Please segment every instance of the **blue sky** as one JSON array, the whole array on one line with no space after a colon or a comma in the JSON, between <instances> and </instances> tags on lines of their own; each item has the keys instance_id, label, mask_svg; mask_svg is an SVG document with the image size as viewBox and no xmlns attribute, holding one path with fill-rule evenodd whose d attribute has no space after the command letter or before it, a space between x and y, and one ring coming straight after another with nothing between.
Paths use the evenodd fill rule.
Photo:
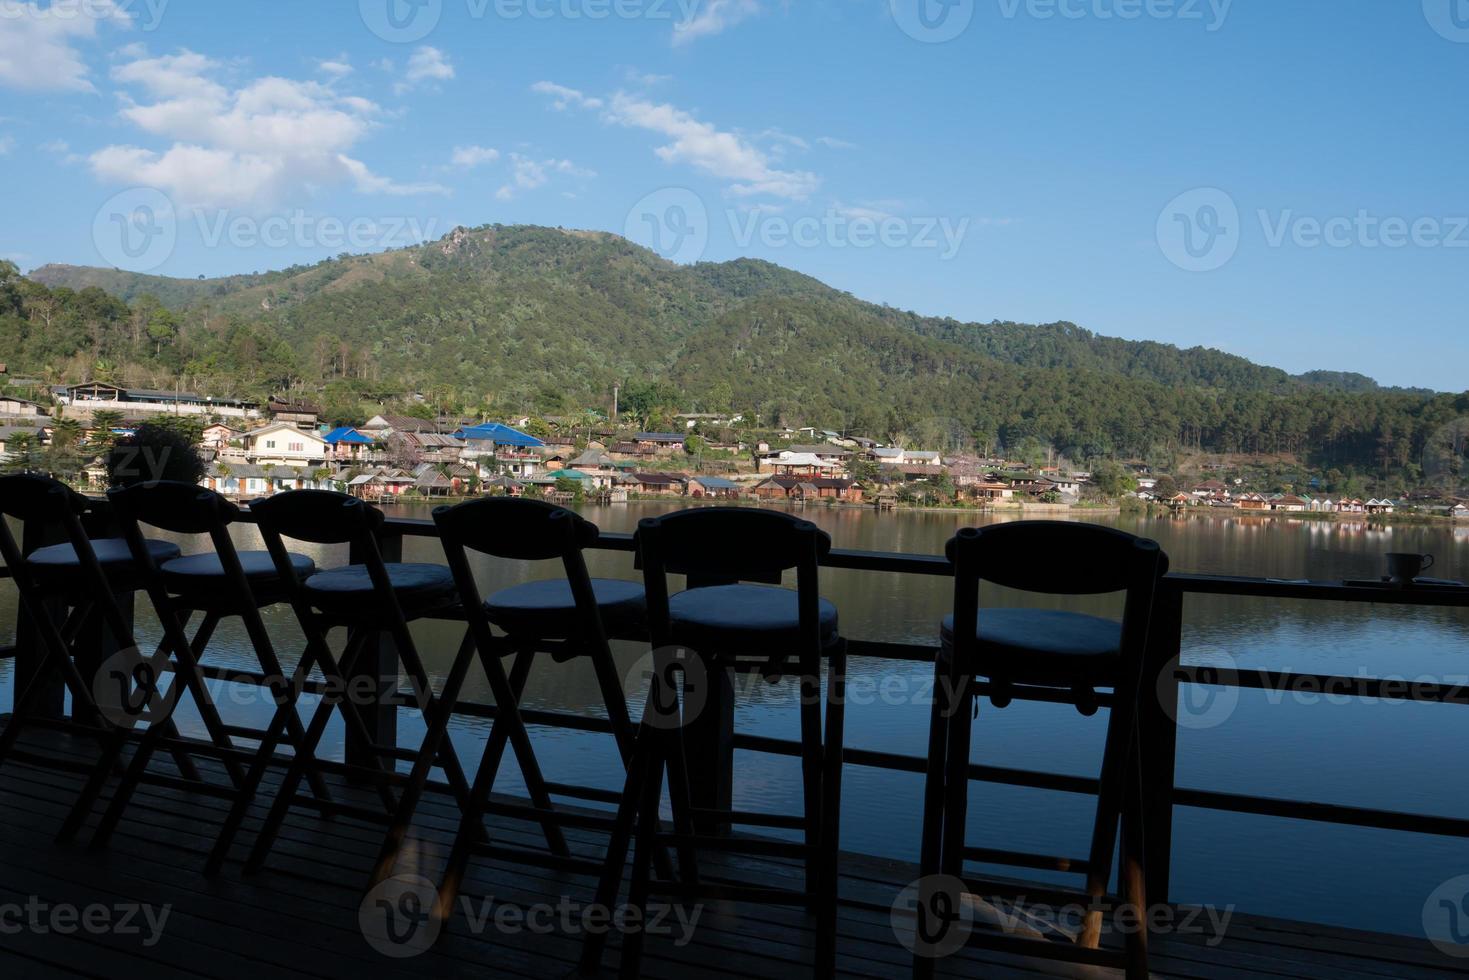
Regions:
<instances>
[{"instance_id":1,"label":"blue sky","mask_svg":"<svg viewBox=\"0 0 1469 980\"><path fill-rule=\"evenodd\" d=\"M680 261L765 257L877 302L970 320L1072 321L1102 334L1214 346L1293 370L1360 370L1386 383L1464 390L1469 353L1465 316L1469 274L1469 0L810 0L355 0L213 3L200 0L0 0L0 254L28 269L47 262L107 264L187 277L263 270L445 234L457 224L531 223L624 232Z\"/></svg>"}]
</instances>

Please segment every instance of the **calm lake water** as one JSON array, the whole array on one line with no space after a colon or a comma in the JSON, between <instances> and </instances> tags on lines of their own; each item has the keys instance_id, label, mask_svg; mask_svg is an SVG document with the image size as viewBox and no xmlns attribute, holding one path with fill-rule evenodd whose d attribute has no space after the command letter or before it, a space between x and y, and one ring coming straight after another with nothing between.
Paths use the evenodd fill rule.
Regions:
<instances>
[{"instance_id":1,"label":"calm lake water","mask_svg":"<svg viewBox=\"0 0 1469 980\"><path fill-rule=\"evenodd\" d=\"M1469 789L1452 765L1469 729L1469 709L1459 706L1345 702L1260 691L1220 699L1179 733L1179 785L1430 814L1469 816ZM1469 872L1469 841L1179 808L1176 815L1173 899L1312 921L1421 935L1423 903L1442 881ZM1356 608L1336 603L1285 602L1206 597L1187 600L1184 661L1469 683L1469 610ZM1159 540L1178 571L1339 580L1379 575L1387 551L1421 551L1437 555L1436 577L1469 578L1469 526L1395 527L1287 519L1114 516L1093 519ZM973 758L987 763L1095 776L1106 712L1087 720L1067 706L1017 704L1000 712L985 706L975 729ZM948 580L835 570L823 572L823 592L839 606L843 632L850 637L931 643L952 599ZM1084 857L1092 807L1084 797L980 784L971 789L971 844ZM848 745L917 755L925 752L929 667L854 659L849 668ZM843 848L916 860L921 789L919 777L851 766L844 780ZM832 533L836 547L933 554L974 514L813 508L802 513ZM542 767L553 780L620 788L621 772L609 738L554 730L534 732ZM795 811L800 788L796 761L743 752L736 759L737 806ZM546 661L532 674L526 700L534 706L596 714L602 710L588 670ZM740 729L795 738L794 689L762 683L741 693L736 715ZM446 674L459 636L446 624L425 624L414 628L431 671ZM609 531L631 531L639 518L675 505L638 503L584 508L585 515ZM558 573L551 566L483 561L477 571L483 590ZM256 666L241 629L226 623L208 652L214 663ZM240 689L219 695L227 720L259 722L266 710ZM477 765L486 726L459 720L453 735L467 766ZM283 655L301 646L288 609L267 612ZM628 555L593 554L593 575L634 577ZM407 560L441 561L436 541L409 539ZM0 620L13 625L16 599L8 581L0 587ZM10 665L0 661L0 711L11 704ZM139 603L139 638L157 639L157 625ZM399 730L410 744L423 729L419 718L404 717ZM343 562L340 551L306 548L322 565ZM471 676L467 697L490 701L482 677ZM508 758L499 788L518 791L519 781ZM640 651L622 647L618 657L631 669ZM241 528L241 546L257 546L253 529ZM327 738L340 753L339 723ZM426 517L424 508L398 512ZM1102 599L1090 611L1111 610Z\"/></svg>"}]
</instances>

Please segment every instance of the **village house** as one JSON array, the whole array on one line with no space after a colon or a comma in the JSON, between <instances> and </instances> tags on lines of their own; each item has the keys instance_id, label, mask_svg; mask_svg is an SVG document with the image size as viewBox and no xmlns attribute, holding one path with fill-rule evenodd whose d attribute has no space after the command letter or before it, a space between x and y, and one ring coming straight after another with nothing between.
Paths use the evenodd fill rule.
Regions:
<instances>
[{"instance_id":1,"label":"village house","mask_svg":"<svg viewBox=\"0 0 1469 980\"><path fill-rule=\"evenodd\" d=\"M241 462L215 462L208 466L203 483L206 488L227 496L244 497L264 496L270 493L269 479L266 470L253 464Z\"/></svg>"},{"instance_id":2,"label":"village house","mask_svg":"<svg viewBox=\"0 0 1469 980\"><path fill-rule=\"evenodd\" d=\"M245 433L242 438L245 454L249 462L259 465L271 464L280 465L319 465L325 462L327 455L327 444L321 436L314 432L304 432L291 423L279 422Z\"/></svg>"},{"instance_id":3,"label":"village house","mask_svg":"<svg viewBox=\"0 0 1469 980\"><path fill-rule=\"evenodd\" d=\"M1375 514L1380 515L1391 514L1395 512L1397 505L1394 501L1385 498L1383 499L1372 499L1367 501L1364 506L1367 514L1371 515Z\"/></svg>"},{"instance_id":4,"label":"village house","mask_svg":"<svg viewBox=\"0 0 1469 980\"><path fill-rule=\"evenodd\" d=\"M824 458L811 453L800 453L784 450L779 456L770 460L769 465L776 474L813 476L820 475L833 475L844 470L843 463Z\"/></svg>"},{"instance_id":5,"label":"village house","mask_svg":"<svg viewBox=\"0 0 1469 980\"><path fill-rule=\"evenodd\" d=\"M1219 480L1207 480L1192 487L1191 492L1198 498L1209 498L1221 495L1229 496L1228 486Z\"/></svg>"},{"instance_id":6,"label":"village house","mask_svg":"<svg viewBox=\"0 0 1469 980\"><path fill-rule=\"evenodd\" d=\"M435 421L397 414L380 414L374 416L357 429L375 439L382 440L392 433L397 432L417 433L442 431L442 427Z\"/></svg>"},{"instance_id":7,"label":"village house","mask_svg":"<svg viewBox=\"0 0 1469 980\"><path fill-rule=\"evenodd\" d=\"M855 503L862 502L863 488L851 479L826 477L804 478L792 476L772 476L754 486L751 493L761 499L815 499L826 498Z\"/></svg>"},{"instance_id":8,"label":"village house","mask_svg":"<svg viewBox=\"0 0 1469 980\"><path fill-rule=\"evenodd\" d=\"M686 494L691 497L736 497L740 495L741 489L740 484L726 478L700 475L692 477L686 483Z\"/></svg>"},{"instance_id":9,"label":"village house","mask_svg":"<svg viewBox=\"0 0 1469 980\"><path fill-rule=\"evenodd\" d=\"M767 443L762 443L763 449L756 450L757 464L761 461L777 461L794 456L813 456L819 459L844 465L853 455L851 450L831 443L808 445L793 445L781 450L772 450Z\"/></svg>"},{"instance_id":10,"label":"village house","mask_svg":"<svg viewBox=\"0 0 1469 980\"><path fill-rule=\"evenodd\" d=\"M129 388L105 382L90 381L77 384L52 388L53 395L61 404L78 407L89 412L107 410L146 414L164 413L246 418L258 418L260 414L257 403L237 399L217 398L190 392Z\"/></svg>"},{"instance_id":11,"label":"village house","mask_svg":"<svg viewBox=\"0 0 1469 980\"><path fill-rule=\"evenodd\" d=\"M985 479L979 481L966 484L963 489L977 498L989 501L1014 499L1015 490L1008 484L997 480Z\"/></svg>"},{"instance_id":12,"label":"village house","mask_svg":"<svg viewBox=\"0 0 1469 980\"><path fill-rule=\"evenodd\" d=\"M1309 510L1309 502L1300 496L1291 494L1289 495L1273 495L1270 502L1271 510L1282 512L1305 512Z\"/></svg>"},{"instance_id":13,"label":"village house","mask_svg":"<svg viewBox=\"0 0 1469 980\"><path fill-rule=\"evenodd\" d=\"M643 449L650 450L661 455L667 455L677 452L682 452L686 435L678 433L639 432L634 435L633 441Z\"/></svg>"},{"instance_id":14,"label":"village house","mask_svg":"<svg viewBox=\"0 0 1469 980\"><path fill-rule=\"evenodd\" d=\"M653 457L658 454L653 448L644 446L636 442L622 441L611 445L606 451L616 459L627 461L637 461Z\"/></svg>"},{"instance_id":15,"label":"village house","mask_svg":"<svg viewBox=\"0 0 1469 980\"><path fill-rule=\"evenodd\" d=\"M339 427L328 432L323 438L329 450L329 459L338 462L358 461L366 457L375 444L372 438L352 427Z\"/></svg>"},{"instance_id":16,"label":"village house","mask_svg":"<svg viewBox=\"0 0 1469 980\"><path fill-rule=\"evenodd\" d=\"M871 450L872 458L881 465L892 466L898 466L912 464L941 466L943 461L940 453L936 451L909 450L897 447L879 447Z\"/></svg>"},{"instance_id":17,"label":"village house","mask_svg":"<svg viewBox=\"0 0 1469 980\"><path fill-rule=\"evenodd\" d=\"M214 423L203 428L200 446L205 449L218 453L230 448L232 443L242 438L244 431L222 423Z\"/></svg>"},{"instance_id":18,"label":"village house","mask_svg":"<svg viewBox=\"0 0 1469 980\"><path fill-rule=\"evenodd\" d=\"M1453 505L1450 510L1450 516L1455 520L1469 520L1469 504L1460 502Z\"/></svg>"},{"instance_id":19,"label":"village house","mask_svg":"<svg viewBox=\"0 0 1469 980\"><path fill-rule=\"evenodd\" d=\"M0 416L7 417L34 418L50 416L49 409L39 403L25 399L12 396L0 396Z\"/></svg>"},{"instance_id":20,"label":"village house","mask_svg":"<svg viewBox=\"0 0 1469 980\"><path fill-rule=\"evenodd\" d=\"M304 401L293 401L281 398L273 397L267 402L267 412L272 421L289 423L306 430L316 430L321 410L315 405Z\"/></svg>"},{"instance_id":21,"label":"village house","mask_svg":"<svg viewBox=\"0 0 1469 980\"><path fill-rule=\"evenodd\" d=\"M32 440L36 446L41 445L49 436L49 430L38 426L22 425L0 425L0 458L7 458L14 453L16 440Z\"/></svg>"},{"instance_id":22,"label":"village house","mask_svg":"<svg viewBox=\"0 0 1469 980\"><path fill-rule=\"evenodd\" d=\"M682 494L685 478L676 474L639 472L630 474L635 482L631 487L641 493L654 494Z\"/></svg>"}]
</instances>

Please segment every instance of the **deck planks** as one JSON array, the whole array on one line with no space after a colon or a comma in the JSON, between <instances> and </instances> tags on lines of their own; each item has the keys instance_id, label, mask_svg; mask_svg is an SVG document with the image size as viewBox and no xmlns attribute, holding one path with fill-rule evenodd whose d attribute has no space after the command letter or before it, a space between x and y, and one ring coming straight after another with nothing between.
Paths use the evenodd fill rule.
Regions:
<instances>
[{"instance_id":1,"label":"deck planks","mask_svg":"<svg viewBox=\"0 0 1469 980\"><path fill-rule=\"evenodd\" d=\"M429 975L451 978L515 977L537 980L566 976L575 965L581 940L560 931L474 934L464 914L457 914L434 949L414 959L390 960L369 947L357 927L358 906L382 831L380 826L343 815L326 821L305 807L293 809L265 872L245 878L239 865L264 815L266 796L254 806L223 874L211 882L199 873L228 801L153 785L142 786L106 852L89 854L81 843L60 847L51 841L77 790L79 775L12 761L0 770L0 905L34 896L75 905L133 903L173 907L162 942L146 949L138 936L17 933L0 937L0 975L9 978L93 976L165 980L194 977L240 980L357 977L365 973L397 980ZM1199 935L1154 938L1154 976L1176 980L1224 980L1237 977L1372 980L1469 976L1469 962L1450 960L1421 940L1236 915L1218 946ZM660 936L647 940L644 975L654 980L809 977L813 921L798 909L709 904L686 948ZM874 980L909 976L911 961L892 931L887 907L917 870L904 862L844 854L838 969L844 977ZM595 883L589 878L506 861L475 860L465 885L467 899L523 905L591 900ZM940 965L940 976L1024 980L1114 978L1117 972L971 948ZM457 810L449 798L430 793L414 823L413 842L425 877L435 880L457 822ZM709 877L762 876L799 884L802 872L789 862L710 856ZM537 826L493 817L488 824L497 841L535 849L542 842ZM89 758L96 748L90 742L52 733L35 733L26 738L66 757ZM567 828L572 848L591 857L600 853L601 835ZM339 796L372 799L358 788L342 785ZM618 948L614 938L606 958L609 976Z\"/></svg>"}]
</instances>

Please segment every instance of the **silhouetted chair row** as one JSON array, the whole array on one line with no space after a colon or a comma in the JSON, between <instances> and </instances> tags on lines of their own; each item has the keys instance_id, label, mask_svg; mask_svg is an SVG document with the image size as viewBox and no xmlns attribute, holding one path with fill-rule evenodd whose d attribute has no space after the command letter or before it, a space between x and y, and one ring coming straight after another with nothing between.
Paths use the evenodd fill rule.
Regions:
<instances>
[{"instance_id":1,"label":"silhouetted chair row","mask_svg":"<svg viewBox=\"0 0 1469 980\"><path fill-rule=\"evenodd\" d=\"M582 553L599 537L596 527L569 510L530 500L489 497L433 512L448 566L384 561L379 544L385 517L358 499L324 491L294 491L256 502L249 509L267 550L237 552L229 533L241 510L210 490L162 482L111 492L108 499L123 536L89 539L80 520L89 502L53 480L24 476L0 478L0 514L62 527L66 542L25 555L0 521L0 546L48 664L58 670L102 752L60 836L75 835L120 767L126 746L135 746L92 839L105 844L142 780L163 778L233 799L205 871L218 872L271 770L284 770L246 863L247 873L263 865L292 806L351 813L387 824L372 882L390 877L432 772L441 769L462 814L434 912L449 916L469 862L477 854L596 874L598 904L613 908L633 849L629 902L645 909L652 896L775 903L804 908L817 919L816 975L835 973L845 654L836 607L819 594L819 573L831 540L811 523L774 510L704 507L640 521L635 543L644 583L591 578ZM1006 888L970 876L965 863L1066 867L1086 877L1079 899L1096 910L1109 883L1120 821L1123 901L1145 908L1137 707L1154 590L1168 563L1155 544L1117 531L1077 524L1024 522L960 531L946 549L955 571L955 612L941 624L923 805L922 872L915 901L915 976L929 976L939 944L931 927L951 922L962 890L1000 896ZM1032 694L1071 702L1088 715L1105 702L1111 708L1089 857L1071 861L966 846L972 712L983 690L997 709ZM798 814L751 813L692 798L686 739L701 703L736 672L797 679L803 806ZM590 660L625 776L621 792L547 781L519 704L536 657ZM202 661L218 622L241 617L275 707L264 731L224 724L212 702ZM347 695L363 654L382 636L389 640L428 728L418 749L374 744L362 707ZM102 686L88 682L72 659L81 624L100 616L123 652L136 647L114 594L146 592L163 626L164 640L152 658L124 654ZM1125 967L1129 977L1146 976L1146 933L1131 931L1124 950L1099 948L1101 913L1093 911L1074 944L1059 947L981 931L968 938L1010 951ZM493 723L473 784L468 782L447 730L475 662L484 672L495 702ZM333 798L318 751L334 712L374 762L346 769L374 782L380 807L355 806ZM1126 592L1121 622L1048 609L978 609L980 581L1033 592L1072 595ZM699 854L710 849L801 860L806 876L798 889L701 876ZM466 633L437 696L408 625L426 617L463 622ZM470 553L506 560L557 562L564 576L480 595ZM611 639L646 641L652 648L647 700L634 727L610 644ZM272 603L290 604L307 642L292 677L286 677L259 610ZM488 815L529 820L541 826L548 850L511 849L488 838L483 819ZM610 842L602 860L573 856L561 830L565 825L605 828ZM491 795L507 747L526 782L528 806ZM348 546L355 564L323 571L286 541ZM183 557L175 545L145 537L144 527L210 538L213 552ZM208 739L182 739L172 716L186 693L198 708ZM24 691L0 740L0 763L15 748L33 691ZM639 976L643 937L636 930L623 938L620 973ZM304 722L298 709L314 671L341 696L320 698ZM798 839L712 834L728 824L787 829ZM595 932L584 941L581 970L600 968L606 936ZM201 779L194 754L220 759L229 785ZM611 817L556 804L555 796L616 805ZM162 748L176 759L179 777L149 773L149 760ZM349 630L340 654L327 641L334 626ZM658 817L666 777L672 831ZM687 589L670 593L669 575L686 576ZM185 630L196 612L204 617L193 638Z\"/></svg>"}]
</instances>

